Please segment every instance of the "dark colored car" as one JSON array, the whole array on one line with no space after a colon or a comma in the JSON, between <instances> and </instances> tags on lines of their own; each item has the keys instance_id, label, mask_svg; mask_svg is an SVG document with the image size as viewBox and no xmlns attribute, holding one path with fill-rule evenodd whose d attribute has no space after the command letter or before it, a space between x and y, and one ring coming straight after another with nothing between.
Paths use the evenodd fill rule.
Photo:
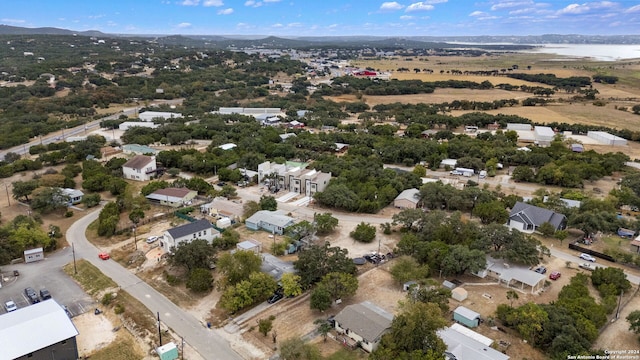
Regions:
<instances>
[{"instance_id":1,"label":"dark colored car","mask_svg":"<svg viewBox=\"0 0 640 360\"><path fill-rule=\"evenodd\" d=\"M545 274L547 271L547 269L543 266L539 266L541 267L536 268L534 271L541 274Z\"/></svg>"},{"instance_id":2,"label":"dark colored car","mask_svg":"<svg viewBox=\"0 0 640 360\"><path fill-rule=\"evenodd\" d=\"M41 299L44 300L51 299L51 295L49 291L46 289L42 289L39 291Z\"/></svg>"},{"instance_id":3,"label":"dark colored car","mask_svg":"<svg viewBox=\"0 0 640 360\"><path fill-rule=\"evenodd\" d=\"M25 294L31 303L34 304L40 302L40 300L37 294L33 288L29 287L24 289Z\"/></svg>"},{"instance_id":4,"label":"dark colored car","mask_svg":"<svg viewBox=\"0 0 640 360\"><path fill-rule=\"evenodd\" d=\"M274 292L274 294L266 301L270 304L272 304L280 300L284 297L284 293L281 287Z\"/></svg>"}]
</instances>

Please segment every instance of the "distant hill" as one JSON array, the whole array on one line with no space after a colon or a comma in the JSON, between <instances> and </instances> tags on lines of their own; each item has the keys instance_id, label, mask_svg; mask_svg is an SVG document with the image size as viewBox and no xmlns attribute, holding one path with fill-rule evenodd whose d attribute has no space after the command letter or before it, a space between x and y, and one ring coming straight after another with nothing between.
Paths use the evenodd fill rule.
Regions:
<instances>
[{"instance_id":1,"label":"distant hill","mask_svg":"<svg viewBox=\"0 0 640 360\"><path fill-rule=\"evenodd\" d=\"M134 38L153 38L161 43L178 45L221 48L298 48L339 45L362 48L367 46L378 47L413 48L444 48L459 47L461 42L467 47L475 47L485 49L502 49L509 44L514 45L572 44L640 44L640 35L591 35L569 34L553 34L518 36L501 35L455 36L400 36L392 37L361 35L339 36L323 36L283 37L255 35L180 35L158 34L109 34L94 30L84 31L76 31L51 27L31 28L13 26L0 24L0 35L75 35L105 37Z\"/></svg>"},{"instance_id":2,"label":"distant hill","mask_svg":"<svg viewBox=\"0 0 640 360\"><path fill-rule=\"evenodd\" d=\"M0 24L0 35L73 35L96 36L105 36L106 34L99 31L94 30L84 31L74 31L70 30L51 27L29 28L12 26Z\"/></svg>"}]
</instances>

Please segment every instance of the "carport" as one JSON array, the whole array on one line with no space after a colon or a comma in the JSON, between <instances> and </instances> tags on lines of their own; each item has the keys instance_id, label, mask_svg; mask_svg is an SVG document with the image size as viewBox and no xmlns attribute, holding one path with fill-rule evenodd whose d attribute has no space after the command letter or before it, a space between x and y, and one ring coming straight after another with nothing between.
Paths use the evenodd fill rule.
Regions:
<instances>
[{"instance_id":1,"label":"carport","mask_svg":"<svg viewBox=\"0 0 640 360\"><path fill-rule=\"evenodd\" d=\"M500 283L510 287L518 288L524 291L525 286L530 287L532 294L541 290L544 285L545 276L529 269L525 266L506 263L494 258L487 257L486 268L473 274L482 278L489 277L498 280Z\"/></svg>"}]
</instances>

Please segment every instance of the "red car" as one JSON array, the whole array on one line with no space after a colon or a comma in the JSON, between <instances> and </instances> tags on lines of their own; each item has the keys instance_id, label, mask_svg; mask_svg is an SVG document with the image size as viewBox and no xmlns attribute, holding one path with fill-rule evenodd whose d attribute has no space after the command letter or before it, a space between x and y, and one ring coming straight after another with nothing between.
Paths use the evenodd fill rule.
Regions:
<instances>
[{"instance_id":1,"label":"red car","mask_svg":"<svg viewBox=\"0 0 640 360\"><path fill-rule=\"evenodd\" d=\"M549 275L550 280L551 279L552 280L556 280L561 277L561 273L557 271L555 271L553 272Z\"/></svg>"},{"instance_id":2,"label":"red car","mask_svg":"<svg viewBox=\"0 0 640 360\"><path fill-rule=\"evenodd\" d=\"M110 259L110 255L108 253L102 252L103 253L99 253L99 255L98 255L100 259L104 260L108 260Z\"/></svg>"}]
</instances>

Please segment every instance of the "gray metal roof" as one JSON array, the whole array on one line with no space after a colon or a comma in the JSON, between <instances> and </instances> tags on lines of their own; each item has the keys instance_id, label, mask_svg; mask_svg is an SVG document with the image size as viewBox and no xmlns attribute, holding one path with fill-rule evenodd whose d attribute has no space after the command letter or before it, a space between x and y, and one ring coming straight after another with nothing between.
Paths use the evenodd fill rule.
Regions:
<instances>
[{"instance_id":1,"label":"gray metal roof","mask_svg":"<svg viewBox=\"0 0 640 360\"><path fill-rule=\"evenodd\" d=\"M154 158L149 156L143 155L136 155L124 164L123 163L123 167L125 167L135 169L141 169L145 167L145 166L155 160L154 159Z\"/></svg>"},{"instance_id":2,"label":"gray metal roof","mask_svg":"<svg viewBox=\"0 0 640 360\"><path fill-rule=\"evenodd\" d=\"M403 200L408 200L417 204L419 201L419 196L420 190L414 188L410 188L403 191L394 199L396 200L400 200L405 199Z\"/></svg>"},{"instance_id":3,"label":"gray metal roof","mask_svg":"<svg viewBox=\"0 0 640 360\"><path fill-rule=\"evenodd\" d=\"M260 210L253 215L244 221L260 225L258 223L262 222L266 223L283 228L289 226L295 220L288 216L284 215L278 211Z\"/></svg>"},{"instance_id":4,"label":"gray metal roof","mask_svg":"<svg viewBox=\"0 0 640 360\"><path fill-rule=\"evenodd\" d=\"M463 306L458 306L454 311L454 313L456 313L468 319L473 320L477 318L480 318L480 314L470 309Z\"/></svg>"},{"instance_id":5,"label":"gray metal roof","mask_svg":"<svg viewBox=\"0 0 640 360\"><path fill-rule=\"evenodd\" d=\"M455 357L456 360L508 360L510 357L478 341L472 337L466 335L451 328L445 328L437 331L438 336L442 339L447 346L447 352Z\"/></svg>"},{"instance_id":6,"label":"gray metal roof","mask_svg":"<svg viewBox=\"0 0 640 360\"><path fill-rule=\"evenodd\" d=\"M510 218L517 218L519 222L535 225L536 227L541 225L546 222L550 222L557 230L566 218L565 215L551 211L551 210L539 207L529 204L521 202L517 202L512 209L510 213Z\"/></svg>"},{"instance_id":7,"label":"gray metal roof","mask_svg":"<svg viewBox=\"0 0 640 360\"><path fill-rule=\"evenodd\" d=\"M211 229L214 230L213 225L206 219L202 219L186 224L167 230L168 233L175 239L176 239L199 232L205 230Z\"/></svg>"},{"instance_id":8,"label":"gray metal roof","mask_svg":"<svg viewBox=\"0 0 640 360\"><path fill-rule=\"evenodd\" d=\"M394 316L377 306L367 301L361 303L347 306L339 313L335 317L335 321L344 329L349 329L371 343L378 341L385 331L390 328Z\"/></svg>"},{"instance_id":9,"label":"gray metal roof","mask_svg":"<svg viewBox=\"0 0 640 360\"><path fill-rule=\"evenodd\" d=\"M51 345L77 336L79 333L73 323L59 304L55 300L49 299L0 316L0 347L3 359L16 359Z\"/></svg>"},{"instance_id":10,"label":"gray metal roof","mask_svg":"<svg viewBox=\"0 0 640 360\"><path fill-rule=\"evenodd\" d=\"M500 279L508 283L513 280L523 283L531 287L538 285L541 281L545 280L545 276L527 268L528 267L516 264L510 264L498 259L487 257L487 269L499 274Z\"/></svg>"}]
</instances>

